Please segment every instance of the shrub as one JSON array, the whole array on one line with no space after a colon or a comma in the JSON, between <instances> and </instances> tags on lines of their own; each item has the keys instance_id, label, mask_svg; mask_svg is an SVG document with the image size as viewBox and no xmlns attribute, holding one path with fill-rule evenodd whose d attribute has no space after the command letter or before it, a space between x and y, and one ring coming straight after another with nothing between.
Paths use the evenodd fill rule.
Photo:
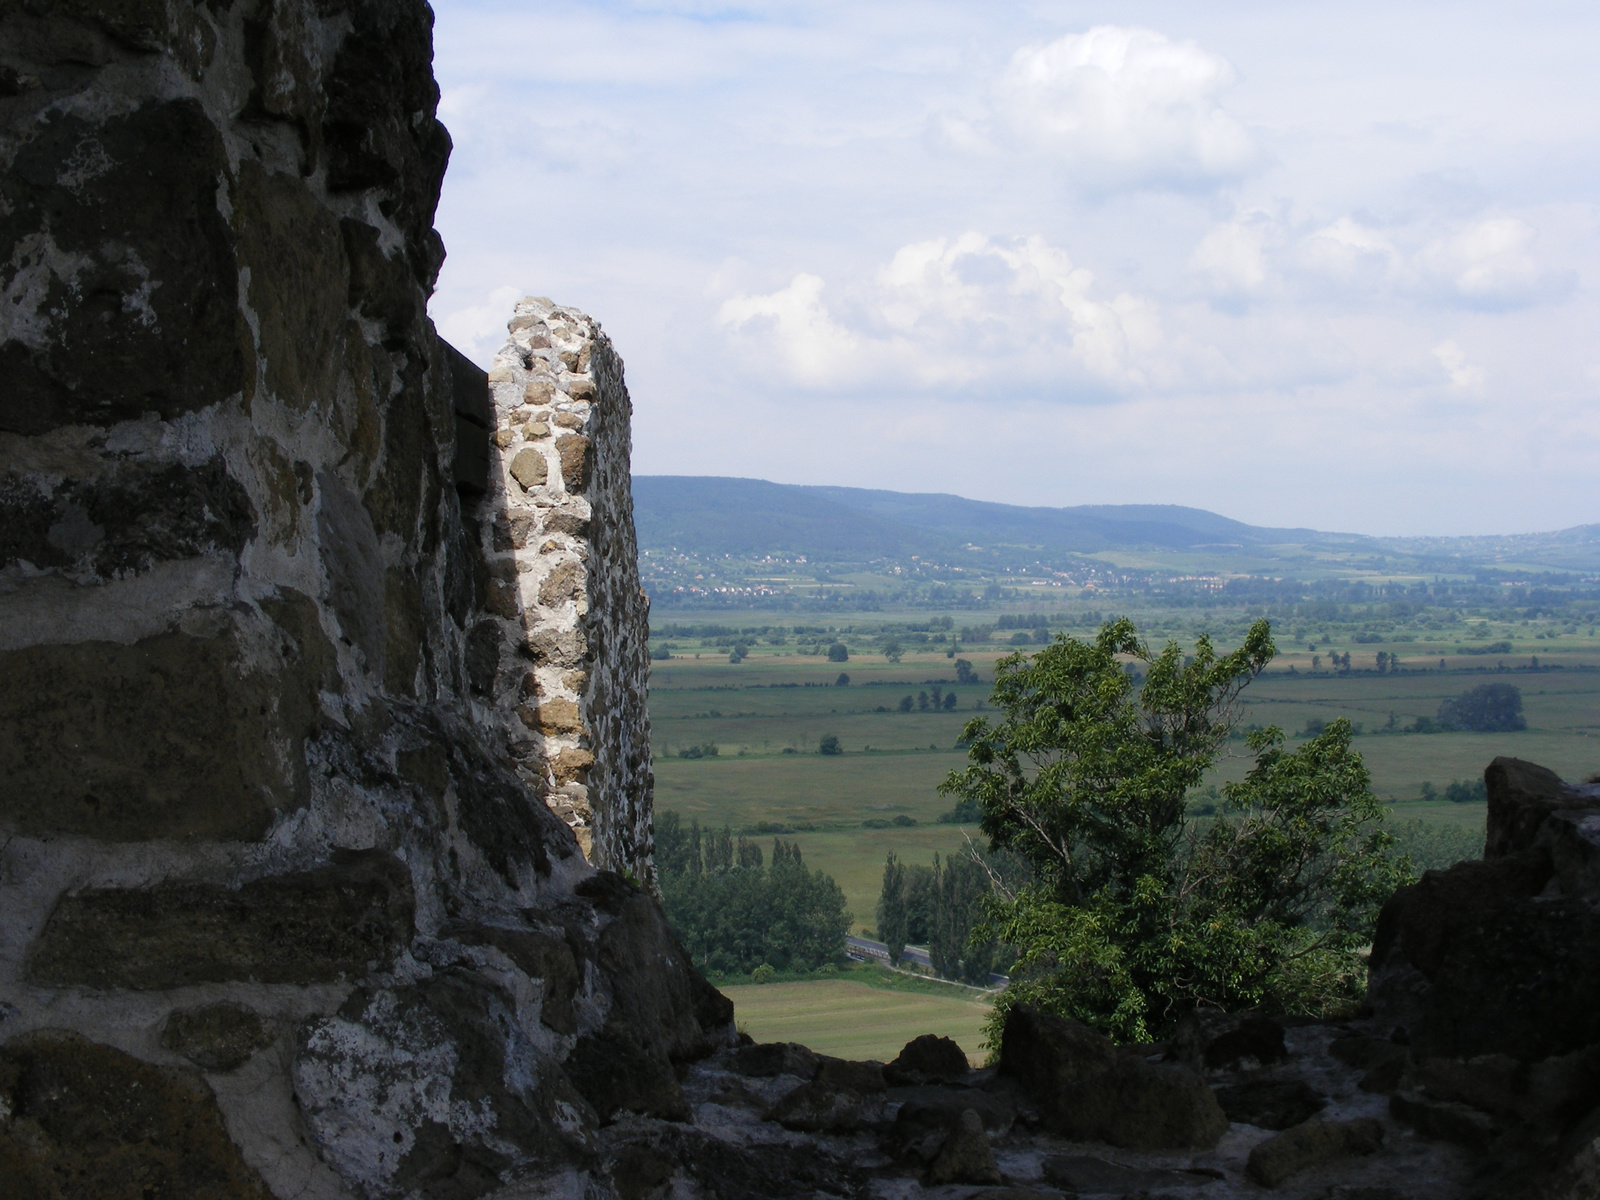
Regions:
<instances>
[{"instance_id":1,"label":"shrub","mask_svg":"<svg viewBox=\"0 0 1600 1200\"><path fill-rule=\"evenodd\" d=\"M835 686L842 687L850 686L850 677L847 673L841 672L837 677L835 681Z\"/></svg>"},{"instance_id":2,"label":"shrub","mask_svg":"<svg viewBox=\"0 0 1600 1200\"><path fill-rule=\"evenodd\" d=\"M1447 729L1481 732L1503 732L1523 730L1526 726L1520 689L1508 683L1486 683L1441 704L1437 714L1438 723Z\"/></svg>"},{"instance_id":3,"label":"shrub","mask_svg":"<svg viewBox=\"0 0 1600 1200\"><path fill-rule=\"evenodd\" d=\"M759 985L769 983L776 973L775 969L770 964L762 963L754 968L751 973L752 982Z\"/></svg>"},{"instance_id":4,"label":"shrub","mask_svg":"<svg viewBox=\"0 0 1600 1200\"><path fill-rule=\"evenodd\" d=\"M848 649L843 642L833 642L828 649L827 657L830 662L843 662L848 661L849 655Z\"/></svg>"},{"instance_id":5,"label":"shrub","mask_svg":"<svg viewBox=\"0 0 1600 1200\"><path fill-rule=\"evenodd\" d=\"M838 756L844 753L838 737L833 734L824 734L819 741L818 753L827 756Z\"/></svg>"},{"instance_id":6,"label":"shrub","mask_svg":"<svg viewBox=\"0 0 1600 1200\"><path fill-rule=\"evenodd\" d=\"M665 643L661 643L653 648L650 655L651 659L657 661L663 661L670 660L672 656L670 646Z\"/></svg>"},{"instance_id":7,"label":"shrub","mask_svg":"<svg viewBox=\"0 0 1600 1200\"><path fill-rule=\"evenodd\" d=\"M972 935L1016 947L1017 963L989 1031L996 1037L1010 1005L1021 1001L1131 1041L1152 1041L1198 1004L1325 1015L1357 999L1365 984L1364 952L1381 902L1411 876L1409 861L1395 853L1349 722L1340 720L1291 753L1277 727L1247 736L1255 762L1243 781L1224 786L1225 810L1198 827L1189 823L1186 800L1215 762L1237 719L1239 693L1276 654L1265 619L1253 623L1239 650L1222 656L1203 635L1187 659L1174 643L1153 654L1128 619L1104 624L1093 643L1061 638L1031 657L1013 656L998 671L991 702L1003 714L995 724L977 717L964 727L970 766L948 776L940 791L978 803L992 846L1025 858L1034 876L1008 896L989 898L987 920ZM1141 686L1123 665L1130 658L1145 669Z\"/></svg>"}]
</instances>

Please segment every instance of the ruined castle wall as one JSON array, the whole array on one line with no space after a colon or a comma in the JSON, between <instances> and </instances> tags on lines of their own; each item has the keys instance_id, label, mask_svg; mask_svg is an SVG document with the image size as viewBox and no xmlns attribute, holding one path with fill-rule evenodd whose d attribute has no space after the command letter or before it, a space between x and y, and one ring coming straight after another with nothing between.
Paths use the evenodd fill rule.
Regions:
<instances>
[{"instance_id":1,"label":"ruined castle wall","mask_svg":"<svg viewBox=\"0 0 1600 1200\"><path fill-rule=\"evenodd\" d=\"M77 1195L475 1196L520 1178L577 1178L576 1191L611 1194L596 1148L601 1061L674 1089L672 1064L731 1034L728 1010L684 961L652 900L617 876L596 873L543 793L583 799L580 751L595 755L586 787L649 798L642 715L623 732L610 714L644 634L636 581L623 563L632 534L608 526L626 505L626 396L608 347L593 339L588 364L552 366L548 466L563 482L538 546L557 542L532 594L483 549L503 523L481 487L494 417L473 407L485 383L438 341L424 309L444 251L431 225L450 140L436 118L428 8L416 0L65 0L52 4L0 3L0 1004L0 1162L12 1178L87 1180ZM503 614L523 604L572 653L527 665L533 703L579 705L576 728L522 731L552 763L543 776L509 755L488 696L498 684ZM597 858L625 863L625 839L594 818ZM563 471L584 436L598 490Z\"/></svg>"},{"instance_id":2,"label":"ruined castle wall","mask_svg":"<svg viewBox=\"0 0 1600 1200\"><path fill-rule=\"evenodd\" d=\"M640 586L631 502L631 408L620 356L591 317L532 296L519 303L508 325L509 340L496 356L489 376L495 427L487 508L497 514L484 535L497 637L481 630L482 679L483 719L500 723L518 768L568 825L595 864L652 881L650 826L653 782L646 697L648 674L648 602Z\"/></svg>"}]
</instances>

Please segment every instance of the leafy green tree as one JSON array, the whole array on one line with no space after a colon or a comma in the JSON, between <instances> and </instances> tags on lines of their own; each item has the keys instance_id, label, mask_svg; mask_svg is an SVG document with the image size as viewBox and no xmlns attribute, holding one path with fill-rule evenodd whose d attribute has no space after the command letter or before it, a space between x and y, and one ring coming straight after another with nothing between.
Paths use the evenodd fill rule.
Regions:
<instances>
[{"instance_id":1,"label":"leafy green tree","mask_svg":"<svg viewBox=\"0 0 1600 1200\"><path fill-rule=\"evenodd\" d=\"M827 657L830 662L843 662L848 661L849 655L848 649L844 643L836 641L829 646L827 653Z\"/></svg>"},{"instance_id":2,"label":"leafy green tree","mask_svg":"<svg viewBox=\"0 0 1600 1200\"><path fill-rule=\"evenodd\" d=\"M850 677L847 673L841 672L837 677L835 681L835 686L840 687L845 687L850 685Z\"/></svg>"},{"instance_id":3,"label":"leafy green tree","mask_svg":"<svg viewBox=\"0 0 1600 1200\"><path fill-rule=\"evenodd\" d=\"M1487 683L1474 688L1460 696L1441 703L1437 713L1438 724L1445 728L1481 732L1503 732L1523 730L1526 726L1520 689L1508 683Z\"/></svg>"},{"instance_id":4,"label":"leafy green tree","mask_svg":"<svg viewBox=\"0 0 1600 1200\"><path fill-rule=\"evenodd\" d=\"M973 925L981 919L981 903L990 893L990 877L981 865L969 858L953 855L941 865L936 854L933 872L933 900L928 939L930 958L935 971L942 976L980 985L987 983L998 948L993 939L973 939Z\"/></svg>"},{"instance_id":5,"label":"leafy green tree","mask_svg":"<svg viewBox=\"0 0 1600 1200\"><path fill-rule=\"evenodd\" d=\"M1224 812L1198 826L1187 821L1186 798L1204 777L1238 720L1239 694L1276 653L1266 620L1254 622L1238 650L1220 655L1203 635L1187 659L1173 643L1154 654L1126 618L1105 624L1093 642L1062 638L1031 657L1013 655L998 663L992 701L1003 717L968 721L969 767L946 778L941 792L977 802L991 846L1019 854L1032 868L1032 880L991 901L978 935L1014 946L1019 956L993 1026L1019 1000L1087 1023L1128 1041L1150 1040L1198 1004L1234 1010L1262 1003L1287 1012L1327 1012L1354 998L1362 981L1361 951L1383 898L1410 876L1409 860L1394 855L1347 721L1338 720L1291 754L1278 728L1253 731L1246 737L1256 763L1243 782L1224 787Z\"/></svg>"},{"instance_id":6,"label":"leafy green tree","mask_svg":"<svg viewBox=\"0 0 1600 1200\"><path fill-rule=\"evenodd\" d=\"M811 970L840 959L851 916L845 909L843 892L831 877L805 867L798 845L774 839L770 867L764 868L762 851L756 843L741 837L735 842L729 828L700 840L697 824L686 833L676 814L663 814L656 824L657 858L663 901L669 919L694 961L705 970L750 971L763 964L784 968Z\"/></svg>"},{"instance_id":7,"label":"leafy green tree","mask_svg":"<svg viewBox=\"0 0 1600 1200\"><path fill-rule=\"evenodd\" d=\"M819 739L818 753L825 756L838 756L844 753L838 736L833 734L825 734Z\"/></svg>"},{"instance_id":8,"label":"leafy green tree","mask_svg":"<svg viewBox=\"0 0 1600 1200\"><path fill-rule=\"evenodd\" d=\"M946 694L943 701L943 707L945 711L953 711L957 705L958 695L953 691Z\"/></svg>"},{"instance_id":9,"label":"leafy green tree","mask_svg":"<svg viewBox=\"0 0 1600 1200\"><path fill-rule=\"evenodd\" d=\"M907 713L911 712L915 703L914 697L910 694L906 694L900 701L898 705L899 711L903 713Z\"/></svg>"},{"instance_id":10,"label":"leafy green tree","mask_svg":"<svg viewBox=\"0 0 1600 1200\"><path fill-rule=\"evenodd\" d=\"M889 662L897 664L900 662L903 655L903 647L896 641L891 641L884 646L883 652L885 657Z\"/></svg>"},{"instance_id":11,"label":"leafy green tree","mask_svg":"<svg viewBox=\"0 0 1600 1200\"><path fill-rule=\"evenodd\" d=\"M892 852L887 856L876 914L878 939L886 945L891 966L896 964L903 953L907 938L907 917L905 905L905 868Z\"/></svg>"},{"instance_id":12,"label":"leafy green tree","mask_svg":"<svg viewBox=\"0 0 1600 1200\"><path fill-rule=\"evenodd\" d=\"M957 682L963 684L969 684L978 682L978 676L971 662L963 658L957 658L954 664L957 674Z\"/></svg>"}]
</instances>

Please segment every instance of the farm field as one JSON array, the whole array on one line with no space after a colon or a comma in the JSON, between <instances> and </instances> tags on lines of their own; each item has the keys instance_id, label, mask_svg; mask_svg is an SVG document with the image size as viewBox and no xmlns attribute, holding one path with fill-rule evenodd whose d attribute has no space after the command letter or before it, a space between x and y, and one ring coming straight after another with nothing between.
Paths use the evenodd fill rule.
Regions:
<instances>
[{"instance_id":1,"label":"farm field","mask_svg":"<svg viewBox=\"0 0 1600 1200\"><path fill-rule=\"evenodd\" d=\"M844 890L857 932L872 928L884 859L891 851L910 863L959 850L975 828L937 823L952 803L935 790L948 773L965 765L965 754L955 744L964 722L984 710L996 660L1012 647L961 647L979 675L978 683L956 684L953 661L943 653L907 653L898 664L870 652L837 664L784 647L756 646L742 664L729 664L725 650L706 649L653 664L651 695L657 806L709 825L797 841L808 863L832 874ZM1440 790L1453 780L1474 780L1499 753L1537 761L1572 779L1600 772L1600 673L1588 661L1600 655L1584 638L1553 652L1540 642L1541 664L1563 663L1565 670L1486 672L1481 656L1446 657L1447 667L1382 675L1361 668L1383 645L1352 646L1356 670L1347 675L1313 671L1305 644L1290 647L1245 691L1241 724L1278 724L1297 745L1308 723L1345 717L1362 726L1358 742L1379 796L1393 803L1393 817L1482 829L1483 805L1421 801L1425 781ZM1435 714L1441 702L1486 681L1509 681L1521 688L1528 729L1504 734L1381 732ZM1241 778L1250 761L1242 743L1232 743L1212 782ZM921 711L915 697L936 687L957 697L953 710ZM819 755L819 740L830 733L839 739L841 755ZM1407 661L1421 652L1414 642L1405 644ZM905 696L913 697L910 713L898 710Z\"/></svg>"},{"instance_id":2,"label":"farm field","mask_svg":"<svg viewBox=\"0 0 1600 1200\"><path fill-rule=\"evenodd\" d=\"M723 987L722 991L734 1002L737 1026L759 1042L795 1041L823 1054L858 1060L891 1061L912 1038L927 1033L950 1037L962 1047L975 1067L983 1062L982 1025L988 1014L989 1004L959 998L879 989L849 980L812 981Z\"/></svg>"}]
</instances>

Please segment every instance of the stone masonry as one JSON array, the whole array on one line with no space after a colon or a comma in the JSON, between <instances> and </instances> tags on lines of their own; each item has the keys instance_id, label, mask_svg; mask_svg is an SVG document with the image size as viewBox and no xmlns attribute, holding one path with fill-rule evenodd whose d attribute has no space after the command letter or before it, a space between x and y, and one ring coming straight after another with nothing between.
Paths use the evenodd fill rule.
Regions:
<instances>
[{"instance_id":1,"label":"stone masonry","mask_svg":"<svg viewBox=\"0 0 1600 1200\"><path fill-rule=\"evenodd\" d=\"M577 311L531 296L516 305L507 340L488 376L495 424L487 506L495 515L483 532L490 571L489 607L495 616L473 631L481 719L501 724L518 770L571 828L591 862L652 883L650 820L653 782L646 697L648 678L648 601L639 584L630 486L631 408L621 361L597 323Z\"/></svg>"},{"instance_id":2,"label":"stone masonry","mask_svg":"<svg viewBox=\"0 0 1600 1200\"><path fill-rule=\"evenodd\" d=\"M431 223L451 142L435 116L430 10L419 0L0 0L0 1194L25 1200L272 1197L318 1200L619 1195L600 1133L618 1105L669 1114L683 1107L678 1072L734 1038L731 1005L693 971L648 890L650 765L643 706L645 613L633 562L622 366L590 321L550 305L526 305L494 384L437 338L425 309L444 251ZM611 871L597 871L545 797L553 798Z\"/></svg>"}]
</instances>

